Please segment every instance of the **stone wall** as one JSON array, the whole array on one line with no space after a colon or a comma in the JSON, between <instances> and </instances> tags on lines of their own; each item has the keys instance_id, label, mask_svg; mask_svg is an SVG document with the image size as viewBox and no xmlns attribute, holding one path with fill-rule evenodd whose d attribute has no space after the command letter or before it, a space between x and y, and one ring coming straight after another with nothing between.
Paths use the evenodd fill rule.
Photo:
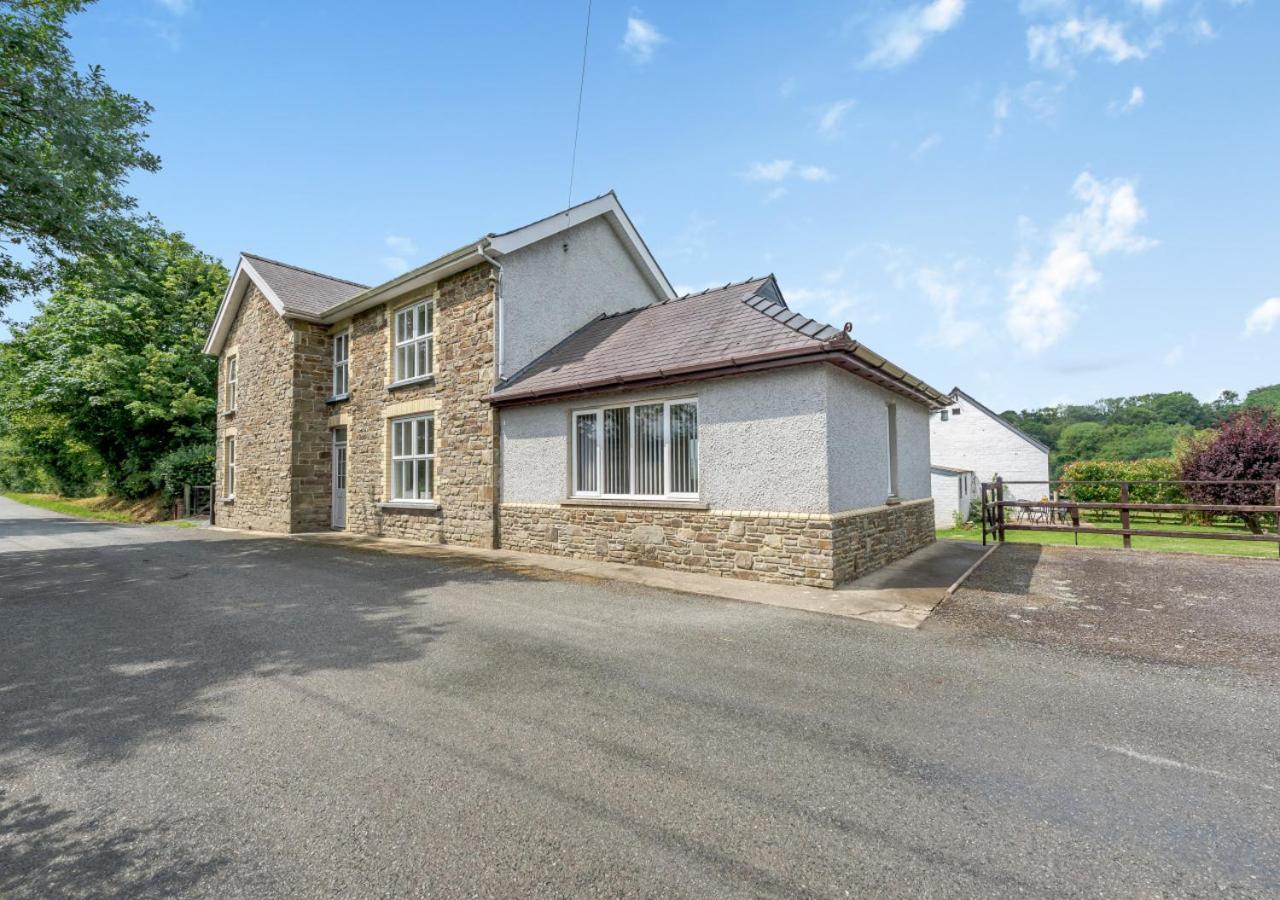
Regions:
<instances>
[{"instance_id":1,"label":"stone wall","mask_svg":"<svg viewBox=\"0 0 1280 900\"><path fill-rule=\"evenodd\" d=\"M332 345L325 326L296 322L293 329L293 414L292 425L294 437L291 460L291 513L289 530L293 532L328 530L332 522L332 439L327 420L328 412L326 403L332 388Z\"/></svg>"},{"instance_id":2,"label":"stone wall","mask_svg":"<svg viewBox=\"0 0 1280 900\"><path fill-rule=\"evenodd\" d=\"M835 557L835 580L837 584L863 576L932 543L936 539L932 498L928 498L840 514L832 517Z\"/></svg>"},{"instance_id":3,"label":"stone wall","mask_svg":"<svg viewBox=\"0 0 1280 900\"><path fill-rule=\"evenodd\" d=\"M931 499L834 515L747 511L694 510L614 506L539 504L502 504L500 508L501 537L503 549L664 568L765 582L831 588L844 581L864 575L934 541Z\"/></svg>"},{"instance_id":4,"label":"stone wall","mask_svg":"<svg viewBox=\"0 0 1280 900\"><path fill-rule=\"evenodd\" d=\"M292 395L293 387L292 349L293 333L289 323L283 320L255 286L250 285L227 337L224 353L219 359L215 523L224 527L286 532L291 526ZM236 437L236 495L234 501L225 500L225 437L232 432ZM238 356L237 407L234 413L227 412L225 384L228 355L232 351Z\"/></svg>"},{"instance_id":5,"label":"stone wall","mask_svg":"<svg viewBox=\"0 0 1280 900\"><path fill-rule=\"evenodd\" d=\"M494 387L493 279L491 266L484 264L445 279L426 293L410 295L356 316L350 323L350 400L328 405L328 417L348 425L347 527L348 531L440 543L494 546L495 416L484 398ZM389 420L386 414L413 405L435 414L435 493L440 509L394 509L384 507L389 449ZM425 295L434 298L433 380L390 389L389 354L390 328L394 310Z\"/></svg>"}]
</instances>

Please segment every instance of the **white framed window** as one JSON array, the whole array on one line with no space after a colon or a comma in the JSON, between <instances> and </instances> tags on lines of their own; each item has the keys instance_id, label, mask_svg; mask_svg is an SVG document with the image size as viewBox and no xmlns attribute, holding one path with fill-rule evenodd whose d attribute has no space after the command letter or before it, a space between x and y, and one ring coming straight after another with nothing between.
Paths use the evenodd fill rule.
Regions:
<instances>
[{"instance_id":1,"label":"white framed window","mask_svg":"<svg viewBox=\"0 0 1280 900\"><path fill-rule=\"evenodd\" d=\"M232 413L236 410L237 398L238 363L238 354L227 356L225 374L225 410Z\"/></svg>"},{"instance_id":2,"label":"white framed window","mask_svg":"<svg viewBox=\"0 0 1280 900\"><path fill-rule=\"evenodd\" d=\"M405 382L431 376L433 369L433 302L425 299L395 312L393 329L394 349L394 362L393 383Z\"/></svg>"},{"instance_id":3,"label":"white framed window","mask_svg":"<svg viewBox=\"0 0 1280 900\"><path fill-rule=\"evenodd\" d=\"M333 364L332 397L346 397L349 392L349 367L350 345L350 332L346 331L334 336L333 343Z\"/></svg>"},{"instance_id":4,"label":"white framed window","mask_svg":"<svg viewBox=\"0 0 1280 900\"><path fill-rule=\"evenodd\" d=\"M391 462L392 468L391 499L399 501L429 501L433 498L434 476L434 416L424 415L391 420Z\"/></svg>"},{"instance_id":5,"label":"white framed window","mask_svg":"<svg viewBox=\"0 0 1280 900\"><path fill-rule=\"evenodd\" d=\"M696 499L698 494L698 407L694 398L629 404L574 411L571 418L572 461L572 494L579 497L672 499Z\"/></svg>"},{"instance_id":6,"label":"white framed window","mask_svg":"<svg viewBox=\"0 0 1280 900\"><path fill-rule=\"evenodd\" d=\"M897 415L896 403L886 403L887 419L888 486L888 496L895 499L898 495L899 483Z\"/></svg>"},{"instance_id":7,"label":"white framed window","mask_svg":"<svg viewBox=\"0 0 1280 900\"><path fill-rule=\"evenodd\" d=\"M236 489L236 437L228 434L224 439L224 490L223 495L225 499L234 499Z\"/></svg>"},{"instance_id":8,"label":"white framed window","mask_svg":"<svg viewBox=\"0 0 1280 900\"><path fill-rule=\"evenodd\" d=\"M941 421L945 422L949 420L949 411L946 409L942 409L940 415Z\"/></svg>"}]
</instances>

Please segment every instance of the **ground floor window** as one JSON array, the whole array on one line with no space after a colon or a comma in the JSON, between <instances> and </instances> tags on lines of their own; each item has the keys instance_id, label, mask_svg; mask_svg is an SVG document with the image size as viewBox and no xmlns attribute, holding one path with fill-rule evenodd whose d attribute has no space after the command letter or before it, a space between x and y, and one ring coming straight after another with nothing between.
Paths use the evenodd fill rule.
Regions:
<instances>
[{"instance_id":1,"label":"ground floor window","mask_svg":"<svg viewBox=\"0 0 1280 900\"><path fill-rule=\"evenodd\" d=\"M393 500L426 501L433 498L434 460L434 418L430 415L425 415L392 420L391 453L392 475L391 495Z\"/></svg>"},{"instance_id":2,"label":"ground floor window","mask_svg":"<svg viewBox=\"0 0 1280 900\"><path fill-rule=\"evenodd\" d=\"M231 498L235 497L236 482L236 439L234 435L227 435L224 440L224 497Z\"/></svg>"},{"instance_id":3,"label":"ground floor window","mask_svg":"<svg viewBox=\"0 0 1280 900\"><path fill-rule=\"evenodd\" d=\"M696 498L698 494L698 407L694 399L620 405L575 411L572 417L572 483L574 496L660 498Z\"/></svg>"}]
</instances>

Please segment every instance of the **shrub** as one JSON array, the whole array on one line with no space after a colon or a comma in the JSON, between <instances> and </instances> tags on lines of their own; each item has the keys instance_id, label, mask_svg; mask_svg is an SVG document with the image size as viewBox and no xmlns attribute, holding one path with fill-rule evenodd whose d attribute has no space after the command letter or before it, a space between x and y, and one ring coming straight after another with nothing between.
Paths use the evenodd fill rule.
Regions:
<instances>
[{"instance_id":1,"label":"shrub","mask_svg":"<svg viewBox=\"0 0 1280 900\"><path fill-rule=\"evenodd\" d=\"M1211 438L1193 441L1180 461L1182 477L1189 481L1218 480L1237 483L1190 485L1187 491L1197 503L1270 505L1275 502L1275 481L1280 480L1280 422L1262 409L1246 408L1223 421ZM1261 533L1261 523L1258 514L1240 514L1252 533ZM1272 482L1261 484L1238 483L1248 481Z\"/></svg>"},{"instance_id":2,"label":"shrub","mask_svg":"<svg viewBox=\"0 0 1280 900\"><path fill-rule=\"evenodd\" d=\"M173 499L181 495L184 485L205 485L213 483L215 466L215 446L210 442L190 445L168 452L161 457L153 468L150 476L153 484L162 491L167 499Z\"/></svg>"},{"instance_id":3,"label":"shrub","mask_svg":"<svg viewBox=\"0 0 1280 900\"><path fill-rule=\"evenodd\" d=\"M1061 479L1069 481L1175 481L1183 478L1178 461L1171 457L1122 461L1092 460L1072 462L1063 468ZM1186 503L1188 498L1179 484L1130 484L1130 498L1131 502L1154 503ZM1064 485L1059 492L1079 502L1120 502L1120 484L1086 484L1081 485Z\"/></svg>"}]
</instances>

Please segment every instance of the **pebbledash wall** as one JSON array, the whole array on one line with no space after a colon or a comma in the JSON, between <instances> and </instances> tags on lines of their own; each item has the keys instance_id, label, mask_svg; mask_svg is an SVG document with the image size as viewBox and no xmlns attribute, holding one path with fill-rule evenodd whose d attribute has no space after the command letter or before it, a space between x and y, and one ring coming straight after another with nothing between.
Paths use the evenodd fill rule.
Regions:
<instances>
[{"instance_id":1,"label":"pebbledash wall","mask_svg":"<svg viewBox=\"0 0 1280 900\"><path fill-rule=\"evenodd\" d=\"M504 548L694 571L761 581L829 587L882 566L934 541L933 513L928 491L928 410L831 366L805 366L696 383L660 391L511 408L502 411L502 502L500 508L500 540ZM600 404L695 397L699 406L700 503L575 500L569 497L568 427L572 410ZM888 505L887 402L896 403L900 451L899 502Z\"/></svg>"}]
</instances>

